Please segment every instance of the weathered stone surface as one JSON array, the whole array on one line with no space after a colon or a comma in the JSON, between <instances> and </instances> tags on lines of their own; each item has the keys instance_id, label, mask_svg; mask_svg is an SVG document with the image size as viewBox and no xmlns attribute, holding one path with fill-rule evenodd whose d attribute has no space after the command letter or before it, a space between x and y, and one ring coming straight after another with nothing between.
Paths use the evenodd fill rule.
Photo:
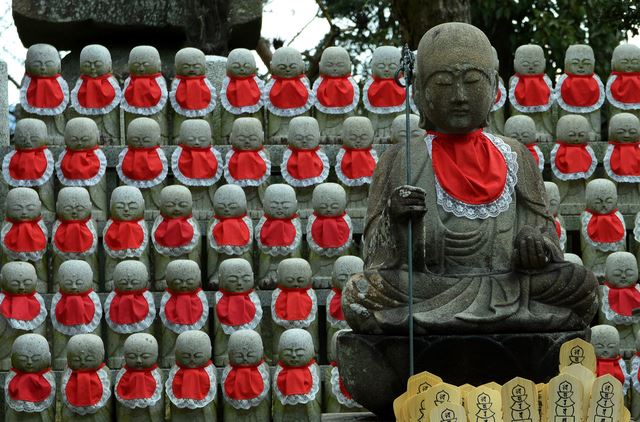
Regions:
<instances>
[{"instance_id":1,"label":"weathered stone surface","mask_svg":"<svg viewBox=\"0 0 640 422\"><path fill-rule=\"evenodd\" d=\"M0 116L8 116L8 81L7 66L6 62L0 60ZM0 145L9 145L10 132L9 131L9 122L7 118L2 118L0 121Z\"/></svg>"}]
</instances>

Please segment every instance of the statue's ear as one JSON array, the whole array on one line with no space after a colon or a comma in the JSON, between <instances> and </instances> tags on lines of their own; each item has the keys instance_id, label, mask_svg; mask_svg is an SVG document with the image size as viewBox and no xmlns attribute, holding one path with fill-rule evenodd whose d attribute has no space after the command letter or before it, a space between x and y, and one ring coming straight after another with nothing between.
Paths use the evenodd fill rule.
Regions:
<instances>
[{"instance_id":1,"label":"statue's ear","mask_svg":"<svg viewBox=\"0 0 640 422\"><path fill-rule=\"evenodd\" d=\"M426 110L426 102L425 93L424 89L422 85L422 81L420 76L416 69L414 76L414 83L412 91L413 99L419 111L420 120L419 124L420 128L427 130L433 130L434 126L432 122L429 121L425 114L424 110Z\"/></svg>"}]
</instances>

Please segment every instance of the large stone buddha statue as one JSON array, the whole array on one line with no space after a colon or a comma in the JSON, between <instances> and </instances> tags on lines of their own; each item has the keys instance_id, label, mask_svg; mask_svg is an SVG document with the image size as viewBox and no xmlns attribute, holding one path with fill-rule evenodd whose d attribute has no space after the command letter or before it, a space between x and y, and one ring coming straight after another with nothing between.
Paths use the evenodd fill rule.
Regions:
<instances>
[{"instance_id":1,"label":"large stone buddha statue","mask_svg":"<svg viewBox=\"0 0 640 422\"><path fill-rule=\"evenodd\" d=\"M580 331L587 327L597 309L596 280L591 271L564 260L555 231L554 221L545 204L545 187L535 161L525 147L515 140L495 136L482 131L496 95L497 79L490 42L478 28L464 23L447 23L432 28L421 39L418 50L415 98L421 117L421 127L427 130L427 138L410 140L410 184L406 179L406 143L400 143L391 147L379 161L371 186L364 235L365 272L351 278L343 293L344 314L351 328L362 334L400 334L406 332L408 323L407 221L413 222L414 297L413 314L417 334L452 334Z\"/></svg>"}]
</instances>

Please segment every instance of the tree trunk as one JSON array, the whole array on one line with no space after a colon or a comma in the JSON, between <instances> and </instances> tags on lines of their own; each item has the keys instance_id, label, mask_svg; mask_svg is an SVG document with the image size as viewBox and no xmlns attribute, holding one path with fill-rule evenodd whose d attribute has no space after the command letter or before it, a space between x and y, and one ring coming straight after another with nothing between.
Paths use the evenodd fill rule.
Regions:
<instances>
[{"instance_id":1,"label":"tree trunk","mask_svg":"<svg viewBox=\"0 0 640 422\"><path fill-rule=\"evenodd\" d=\"M184 5L184 22L186 37L186 44L191 47L199 48L206 54L212 54L226 56L229 50L229 0L185 0Z\"/></svg>"}]
</instances>

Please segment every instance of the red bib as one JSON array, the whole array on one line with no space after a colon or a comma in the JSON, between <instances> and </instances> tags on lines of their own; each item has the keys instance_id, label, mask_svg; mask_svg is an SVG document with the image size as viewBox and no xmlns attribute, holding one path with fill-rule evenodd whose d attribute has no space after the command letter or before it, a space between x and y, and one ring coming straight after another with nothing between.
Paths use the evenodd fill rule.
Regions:
<instances>
[{"instance_id":1,"label":"red bib","mask_svg":"<svg viewBox=\"0 0 640 422\"><path fill-rule=\"evenodd\" d=\"M294 179L307 179L319 177L322 175L324 168L324 163L317 153L320 149L320 146L314 148L309 150L298 149L290 147L291 155L286 164L287 171Z\"/></svg>"},{"instance_id":2,"label":"red bib","mask_svg":"<svg viewBox=\"0 0 640 422\"><path fill-rule=\"evenodd\" d=\"M293 109L305 107L307 103L309 96L308 88L305 85L302 80L305 76L302 74L292 78L284 78L272 75L274 82L268 94L269 99L272 105L279 109Z\"/></svg>"},{"instance_id":3,"label":"red bib","mask_svg":"<svg viewBox=\"0 0 640 422\"><path fill-rule=\"evenodd\" d=\"M36 297L36 292L21 294L13 294L3 290L2 292L5 296L0 306L0 313L7 319L13 319L21 321L30 321L39 316L41 311L41 307L40 303Z\"/></svg>"},{"instance_id":4,"label":"red bib","mask_svg":"<svg viewBox=\"0 0 640 422\"><path fill-rule=\"evenodd\" d=\"M344 385L343 380L340 374L339 373L339 369L337 365L337 362L333 361L329 364L333 367L332 370L338 371L338 384L339 392L348 400L353 400L353 399L350 394L346 389Z\"/></svg>"},{"instance_id":5,"label":"red bib","mask_svg":"<svg viewBox=\"0 0 640 422\"><path fill-rule=\"evenodd\" d=\"M632 316L633 309L640 308L640 292L637 290L635 285L623 288L617 287L605 282L605 285L609 288L608 293L608 299L610 308L618 314L625 316Z\"/></svg>"},{"instance_id":6,"label":"red bib","mask_svg":"<svg viewBox=\"0 0 640 422\"><path fill-rule=\"evenodd\" d=\"M221 324L229 326L238 326L246 324L253 320L256 314L256 306L248 295L253 292L253 288L251 291L236 293L220 290L222 296L218 301L216 305L216 313Z\"/></svg>"},{"instance_id":7,"label":"red bib","mask_svg":"<svg viewBox=\"0 0 640 422\"><path fill-rule=\"evenodd\" d=\"M57 220L60 224L55 232L53 241L58 250L64 253L80 253L88 251L94 245L94 236L87 224L91 220L88 218L84 220Z\"/></svg>"},{"instance_id":8,"label":"red bib","mask_svg":"<svg viewBox=\"0 0 640 422\"><path fill-rule=\"evenodd\" d=\"M494 105L499 105L502 98L502 90L498 88L494 102Z\"/></svg>"},{"instance_id":9,"label":"red bib","mask_svg":"<svg viewBox=\"0 0 640 422\"><path fill-rule=\"evenodd\" d=\"M518 77L518 82L515 88L514 95L519 105L527 107L544 106L550 102L552 93L544 78L545 74L529 75L516 74L515 76Z\"/></svg>"},{"instance_id":10,"label":"red bib","mask_svg":"<svg viewBox=\"0 0 640 422\"><path fill-rule=\"evenodd\" d=\"M587 228L587 233L590 240L600 243L614 243L622 241L626 235L625 230L625 226L617 214L617 208L608 214L601 214L590 211L591 215Z\"/></svg>"},{"instance_id":11,"label":"red bib","mask_svg":"<svg viewBox=\"0 0 640 422\"><path fill-rule=\"evenodd\" d=\"M346 107L352 104L354 99L355 91L350 79L351 75L350 74L336 77L322 74L322 80L317 88L316 95L317 101L323 106L329 108Z\"/></svg>"},{"instance_id":12,"label":"red bib","mask_svg":"<svg viewBox=\"0 0 640 422\"><path fill-rule=\"evenodd\" d=\"M560 239L562 234L562 228L560 220L556 217L554 219L556 232L558 237L558 239Z\"/></svg>"},{"instance_id":13,"label":"red bib","mask_svg":"<svg viewBox=\"0 0 640 422\"><path fill-rule=\"evenodd\" d=\"M9 250L16 253L25 252L36 252L44 250L47 244L47 237L40 226L41 217L34 220L22 221L6 218L6 221L12 224L12 226L4 237L4 246Z\"/></svg>"},{"instance_id":14,"label":"red bib","mask_svg":"<svg viewBox=\"0 0 640 422\"><path fill-rule=\"evenodd\" d=\"M345 176L349 179L357 179L367 177L372 177L376 165L376 161L371 152L372 151L372 147L361 149L354 149L342 147L344 154L340 162L340 169Z\"/></svg>"},{"instance_id":15,"label":"red bib","mask_svg":"<svg viewBox=\"0 0 640 422\"><path fill-rule=\"evenodd\" d=\"M111 223L103 237L103 240L106 246L113 251L117 251L131 249L136 249L140 247L144 241L144 231L139 223L142 219L130 221L111 219Z\"/></svg>"},{"instance_id":16,"label":"red bib","mask_svg":"<svg viewBox=\"0 0 640 422\"><path fill-rule=\"evenodd\" d=\"M288 321L294 321L303 320L307 318L311 312L313 307L313 303L311 298L308 294L310 287L304 288L289 288L278 286L280 293L276 300L274 309L276 314L280 319Z\"/></svg>"},{"instance_id":17,"label":"red bib","mask_svg":"<svg viewBox=\"0 0 640 422\"><path fill-rule=\"evenodd\" d=\"M616 78L612 84L607 88L615 101L626 104L640 104L640 72L622 72L614 71L610 74L616 76Z\"/></svg>"},{"instance_id":18,"label":"red bib","mask_svg":"<svg viewBox=\"0 0 640 422\"><path fill-rule=\"evenodd\" d=\"M255 74L244 77L232 77L228 75L228 84L226 88L226 98L230 105L237 108L248 107L256 105L261 100L261 91L255 79Z\"/></svg>"},{"instance_id":19,"label":"red bib","mask_svg":"<svg viewBox=\"0 0 640 422\"><path fill-rule=\"evenodd\" d=\"M144 295L147 289L140 289L142 290L126 291L115 290L116 293L111 302L109 313L109 317L113 323L121 325L122 324L132 324L137 323L143 320L147 317L149 310L149 305Z\"/></svg>"},{"instance_id":20,"label":"red bib","mask_svg":"<svg viewBox=\"0 0 640 422\"><path fill-rule=\"evenodd\" d=\"M573 107L590 107L595 105L599 102L601 93L597 78L594 74L586 75L578 75L566 73L566 78L561 82L560 91L561 100L566 104Z\"/></svg>"},{"instance_id":21,"label":"red bib","mask_svg":"<svg viewBox=\"0 0 640 422\"><path fill-rule=\"evenodd\" d=\"M228 171L234 180L258 180L262 178L267 171L267 166L260 152L264 150L264 147L257 150L240 150L232 146L233 153L228 161Z\"/></svg>"},{"instance_id":22,"label":"red bib","mask_svg":"<svg viewBox=\"0 0 640 422\"><path fill-rule=\"evenodd\" d=\"M61 293L61 297L54 310L56 319L61 324L67 326L82 325L91 323L94 317L96 311L95 306L92 300L89 296L93 290L89 290L89 291L77 294L67 293Z\"/></svg>"},{"instance_id":23,"label":"red bib","mask_svg":"<svg viewBox=\"0 0 640 422\"><path fill-rule=\"evenodd\" d=\"M83 407L95 405L100 401L103 395L103 384L97 372L106 365L102 364L99 369L85 370L72 370L65 389L65 393L69 404L78 407Z\"/></svg>"},{"instance_id":24,"label":"red bib","mask_svg":"<svg viewBox=\"0 0 640 422\"><path fill-rule=\"evenodd\" d=\"M540 158L538 155L536 148L537 145L534 143L530 143L532 144L525 144L525 146L533 156L536 163L539 167L540 162Z\"/></svg>"},{"instance_id":25,"label":"red bib","mask_svg":"<svg viewBox=\"0 0 640 422\"><path fill-rule=\"evenodd\" d=\"M34 108L52 109L61 106L65 100L65 92L58 79L62 75L56 74L52 76L38 76L27 74L30 79L30 81L26 91L26 101L28 105Z\"/></svg>"},{"instance_id":26,"label":"red bib","mask_svg":"<svg viewBox=\"0 0 640 422\"><path fill-rule=\"evenodd\" d=\"M224 382L223 388L227 397L233 400L249 400L260 396L265 387L263 378L258 368L265 361L262 361L255 365L241 366L231 365L232 369L228 374Z\"/></svg>"},{"instance_id":27,"label":"red bib","mask_svg":"<svg viewBox=\"0 0 640 422\"><path fill-rule=\"evenodd\" d=\"M277 362L281 369L276 380L278 389L284 396L295 395L302 395L310 393L312 391L313 383L312 373L310 368L315 362L315 360L311 360L307 365L299 367L292 367L284 365L282 362Z\"/></svg>"},{"instance_id":28,"label":"red bib","mask_svg":"<svg viewBox=\"0 0 640 422\"><path fill-rule=\"evenodd\" d=\"M192 76L188 76L176 75L176 79L179 81L175 92L175 99L179 106L188 110L197 110L206 109L210 104L212 96L211 90L205 81L206 75Z\"/></svg>"},{"instance_id":29,"label":"red bib","mask_svg":"<svg viewBox=\"0 0 640 422\"><path fill-rule=\"evenodd\" d=\"M248 244L251 238L251 234L247 225L243 219L247 216L244 214L237 217L231 217L227 218L216 216L215 217L219 222L213 226L213 236L217 244L221 246L244 246Z\"/></svg>"},{"instance_id":30,"label":"red bib","mask_svg":"<svg viewBox=\"0 0 640 422\"><path fill-rule=\"evenodd\" d=\"M597 358L597 368L596 373L597 377L609 374L613 376L617 379L624 385L625 383L625 375L623 372L619 362L622 357L618 356L614 358Z\"/></svg>"},{"instance_id":31,"label":"red bib","mask_svg":"<svg viewBox=\"0 0 640 422\"><path fill-rule=\"evenodd\" d=\"M69 148L65 148L65 154L60 164L60 168L65 178L72 180L83 180L90 179L98 175L101 167L101 162L96 152L100 148L97 145L91 148L80 150L73 150Z\"/></svg>"},{"instance_id":32,"label":"red bib","mask_svg":"<svg viewBox=\"0 0 640 422\"><path fill-rule=\"evenodd\" d=\"M202 147L191 147L183 144L179 144L182 150L178 159L178 167L181 173L186 177L192 179L211 179L217 174L219 165L218 161L210 146Z\"/></svg>"},{"instance_id":33,"label":"red bib","mask_svg":"<svg viewBox=\"0 0 640 422\"><path fill-rule=\"evenodd\" d=\"M172 217L162 216L162 222L160 223L155 231L154 236L155 241L161 246L169 248L175 248L187 245L192 241L194 234L194 228L188 221L192 216L177 217L173 218Z\"/></svg>"},{"instance_id":34,"label":"red bib","mask_svg":"<svg viewBox=\"0 0 640 422\"><path fill-rule=\"evenodd\" d=\"M184 325L192 325L199 321L203 312L203 304L198 294L202 289L199 288L191 292L174 292L170 290L166 290L170 293L170 297L166 304L164 310L166 318L170 323Z\"/></svg>"},{"instance_id":35,"label":"red bib","mask_svg":"<svg viewBox=\"0 0 640 422\"><path fill-rule=\"evenodd\" d=\"M616 175L621 176L640 176L640 142L626 143L617 142L613 141L609 141L609 145L613 145L613 149L609 161L610 170Z\"/></svg>"},{"instance_id":36,"label":"red bib","mask_svg":"<svg viewBox=\"0 0 640 422\"><path fill-rule=\"evenodd\" d=\"M124 93L124 97L127 103L131 106L141 108L146 108L156 106L160 101L163 95L162 89L156 79L158 77L162 75L160 73L149 75L130 75L129 83Z\"/></svg>"},{"instance_id":37,"label":"red bib","mask_svg":"<svg viewBox=\"0 0 640 422\"><path fill-rule=\"evenodd\" d=\"M296 234L296 228L293 223L293 219L298 218L297 214L290 217L282 218L266 217L259 234L261 243L268 247L276 247L289 246L294 242Z\"/></svg>"},{"instance_id":38,"label":"red bib","mask_svg":"<svg viewBox=\"0 0 640 422\"><path fill-rule=\"evenodd\" d=\"M312 224L311 231L314 242L320 247L324 249L331 248L337 248L346 244L351 239L351 231L345 217L346 213L335 217L325 216L321 216L314 212L315 219Z\"/></svg>"},{"instance_id":39,"label":"red bib","mask_svg":"<svg viewBox=\"0 0 640 422\"><path fill-rule=\"evenodd\" d=\"M112 104L116 96L116 92L113 86L109 80L112 76L111 72L97 77L92 77L85 75L80 75L81 83L77 95L77 100L80 105L85 108L104 108Z\"/></svg>"},{"instance_id":40,"label":"red bib","mask_svg":"<svg viewBox=\"0 0 640 422\"><path fill-rule=\"evenodd\" d=\"M140 369L135 368L131 368L125 365L125 371L115 388L116 391L120 399L125 400L147 399L153 396L157 387L156 381L152 373L158 366L154 364L152 367Z\"/></svg>"},{"instance_id":41,"label":"red bib","mask_svg":"<svg viewBox=\"0 0 640 422\"><path fill-rule=\"evenodd\" d=\"M405 88L399 86L393 78L381 78L373 77L373 81L368 88L366 94L369 103L374 107L399 107L404 106L405 100Z\"/></svg>"},{"instance_id":42,"label":"red bib","mask_svg":"<svg viewBox=\"0 0 640 422\"><path fill-rule=\"evenodd\" d=\"M342 291L333 287L332 290L334 293L329 305L329 312L330 316L337 320L343 321L345 318L343 312L341 300L342 300Z\"/></svg>"},{"instance_id":43,"label":"red bib","mask_svg":"<svg viewBox=\"0 0 640 422\"><path fill-rule=\"evenodd\" d=\"M137 181L152 180L160 176L164 170L164 166L158 152L159 146L143 147L137 148L131 147L127 147L125 155L122 161L122 174L128 178Z\"/></svg>"},{"instance_id":44,"label":"red bib","mask_svg":"<svg viewBox=\"0 0 640 422\"><path fill-rule=\"evenodd\" d=\"M49 162L45 153L48 149L46 145L31 149L15 149L15 153L11 158L9 165L9 173L10 177L16 180L36 180L42 178L48 168Z\"/></svg>"},{"instance_id":45,"label":"red bib","mask_svg":"<svg viewBox=\"0 0 640 422\"><path fill-rule=\"evenodd\" d=\"M559 147L556 153L554 163L557 170L563 174L584 173L589 172L591 167L593 158L592 157L588 150L588 144L570 144L557 141L556 143Z\"/></svg>"},{"instance_id":46,"label":"red bib","mask_svg":"<svg viewBox=\"0 0 640 422\"><path fill-rule=\"evenodd\" d=\"M52 387L48 380L43 375L52 371L49 367L41 371L33 373L23 372L11 367L11 371L16 374L9 383L7 393L12 400L36 403L46 400L52 394Z\"/></svg>"},{"instance_id":47,"label":"red bib","mask_svg":"<svg viewBox=\"0 0 640 422\"><path fill-rule=\"evenodd\" d=\"M187 368L176 364L180 368L175 375L171 384L173 395L178 399L183 399L202 400L206 398L211 387L210 379L204 367L196 368ZM207 365L211 365L210 361Z\"/></svg>"}]
</instances>

